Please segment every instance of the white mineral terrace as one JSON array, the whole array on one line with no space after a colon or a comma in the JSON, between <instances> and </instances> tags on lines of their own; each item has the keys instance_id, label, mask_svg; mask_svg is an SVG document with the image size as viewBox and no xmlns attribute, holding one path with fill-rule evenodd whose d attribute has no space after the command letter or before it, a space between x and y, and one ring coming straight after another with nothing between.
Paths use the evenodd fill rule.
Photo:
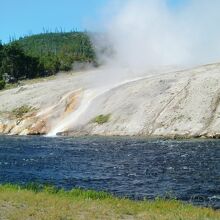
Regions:
<instances>
[{"instance_id":1,"label":"white mineral terrace","mask_svg":"<svg viewBox=\"0 0 220 220\"><path fill-rule=\"evenodd\" d=\"M82 134L97 135L137 135L173 137L173 136L192 137L198 136L211 137L218 137L220 133L220 64L212 64L186 70L178 71L172 71L168 73L150 73L139 76L130 77L127 79L122 77L117 79L107 78L102 77L102 70L95 70L83 73L71 74L67 74L52 80L47 80L33 84L27 84L21 87L3 91L0 92L0 133L24 135L29 134L45 134L53 136L61 132L66 132L70 135L78 135ZM21 118L12 117L13 110L24 105L32 106L35 109L33 113L26 114ZM99 124L91 120L100 115L111 115L107 123Z\"/></svg>"}]
</instances>

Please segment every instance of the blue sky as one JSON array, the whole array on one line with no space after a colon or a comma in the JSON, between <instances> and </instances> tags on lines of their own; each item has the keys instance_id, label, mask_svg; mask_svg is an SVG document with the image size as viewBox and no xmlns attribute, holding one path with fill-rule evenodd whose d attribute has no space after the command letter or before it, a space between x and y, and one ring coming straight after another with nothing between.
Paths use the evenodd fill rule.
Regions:
<instances>
[{"instance_id":1,"label":"blue sky","mask_svg":"<svg viewBox=\"0 0 220 220\"><path fill-rule=\"evenodd\" d=\"M1 10L0 17L0 38L3 42L7 42L10 36L20 37L26 34L35 33L39 33L43 31L43 28L53 30L56 28L61 28L66 31L68 31L74 28L81 30L86 30L86 25L90 22L94 22L99 17L99 13L109 0L0 0L0 6ZM179 5L186 0L168 0L171 7L174 7Z\"/></svg>"}]
</instances>

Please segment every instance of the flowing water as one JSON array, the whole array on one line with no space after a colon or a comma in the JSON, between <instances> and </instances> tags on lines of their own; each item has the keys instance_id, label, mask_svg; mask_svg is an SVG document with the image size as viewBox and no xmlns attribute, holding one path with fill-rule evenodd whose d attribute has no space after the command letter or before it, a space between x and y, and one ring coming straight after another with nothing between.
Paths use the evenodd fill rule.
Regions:
<instances>
[{"instance_id":1,"label":"flowing water","mask_svg":"<svg viewBox=\"0 0 220 220\"><path fill-rule=\"evenodd\" d=\"M137 138L99 138L95 137L73 138L20 137L1 136L0 139L0 183L10 182L23 184L31 182L48 183L68 189L75 187L80 187L88 189L103 190L107 191L119 196L124 196L135 199L162 197L174 197L181 200L191 202L195 204L220 208L220 141L216 140L202 140L182 141L160 140L153 140Z\"/></svg>"},{"instance_id":2,"label":"flowing water","mask_svg":"<svg viewBox=\"0 0 220 220\"><path fill-rule=\"evenodd\" d=\"M144 77L139 77L132 79L127 80L123 80L120 82L115 83L110 82L108 83L103 87L104 86L99 86L98 88L86 90L84 92L83 97L80 104L76 110L62 120L58 122L58 124L46 135L49 137L55 137L57 134L65 131L72 127L72 126L77 125L77 122L82 115L85 114L92 102L93 102L100 96L110 91L111 90L128 83L138 81L138 80L146 78L146 76Z\"/></svg>"}]
</instances>

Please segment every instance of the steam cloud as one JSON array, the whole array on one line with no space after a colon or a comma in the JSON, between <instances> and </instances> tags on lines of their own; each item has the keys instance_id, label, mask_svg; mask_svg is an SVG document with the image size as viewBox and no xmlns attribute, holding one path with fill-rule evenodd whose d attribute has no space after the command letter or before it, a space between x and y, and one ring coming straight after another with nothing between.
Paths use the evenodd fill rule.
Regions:
<instances>
[{"instance_id":1,"label":"steam cloud","mask_svg":"<svg viewBox=\"0 0 220 220\"><path fill-rule=\"evenodd\" d=\"M150 75L156 73L166 72L174 68L176 69L220 61L220 30L219 26L220 16L219 10L220 6L220 0L181 0L185 2L180 8L172 8L167 2L171 0L109 0L109 4L106 6L105 15L101 20L103 34L94 34L92 38L96 47L99 60L103 64L100 68L89 71L84 79L84 93L79 108L58 124L49 134L52 135L74 127L80 126L89 122L99 110L95 102L99 103L99 98L107 92L124 84ZM112 49L106 51L106 49L104 54L102 49L107 47ZM93 103L92 107L89 106Z\"/></svg>"},{"instance_id":2,"label":"steam cloud","mask_svg":"<svg viewBox=\"0 0 220 220\"><path fill-rule=\"evenodd\" d=\"M104 31L107 35L110 44L114 51L114 56L110 59L108 53L107 57L100 53L98 53L100 60L106 64L111 65L129 68L134 71L144 71L154 67L167 66L190 66L220 61L220 30L219 26L220 20L220 15L219 11L220 5L220 0L184 0L180 8L174 8L169 5L167 0L111 0L104 11L107 16L102 17L102 26Z\"/></svg>"}]
</instances>

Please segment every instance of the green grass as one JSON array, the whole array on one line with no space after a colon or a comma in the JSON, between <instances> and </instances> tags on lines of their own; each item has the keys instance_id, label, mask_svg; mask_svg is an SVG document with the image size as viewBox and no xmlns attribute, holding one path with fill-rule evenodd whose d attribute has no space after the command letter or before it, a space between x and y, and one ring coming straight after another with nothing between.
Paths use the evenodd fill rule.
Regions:
<instances>
[{"instance_id":1,"label":"green grass","mask_svg":"<svg viewBox=\"0 0 220 220\"><path fill-rule=\"evenodd\" d=\"M111 116L111 114L106 114L108 115L99 115L92 120L93 123L102 124L107 123L109 120Z\"/></svg>"},{"instance_id":2,"label":"green grass","mask_svg":"<svg viewBox=\"0 0 220 220\"><path fill-rule=\"evenodd\" d=\"M169 200L157 199L154 201L134 201L127 199L121 199L104 192L97 192L90 190L87 191L79 189L74 189L70 191L60 190L54 187L35 184L30 184L26 186L9 185L0 185L0 219L4 219L15 220L19 219L54 220L68 220L72 219L75 220L86 219L91 220L96 219L105 220L111 219L113 220L120 219L161 220L201 220L220 219L220 212L209 208L194 207L193 205L187 204L174 200Z\"/></svg>"}]
</instances>

